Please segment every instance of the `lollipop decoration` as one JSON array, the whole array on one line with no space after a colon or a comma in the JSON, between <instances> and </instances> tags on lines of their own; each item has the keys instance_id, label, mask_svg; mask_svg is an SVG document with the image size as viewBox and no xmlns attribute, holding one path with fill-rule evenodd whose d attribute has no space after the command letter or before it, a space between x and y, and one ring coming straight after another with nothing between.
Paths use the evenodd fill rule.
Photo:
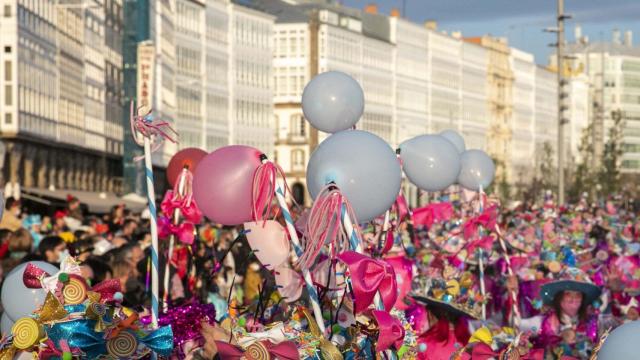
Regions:
<instances>
[{"instance_id":1,"label":"lollipop decoration","mask_svg":"<svg viewBox=\"0 0 640 360\"><path fill-rule=\"evenodd\" d=\"M151 110L146 114L142 116L134 112L134 105L131 101L130 112L130 120L133 139L140 146L144 146L145 171L147 187L148 207L150 214L150 224L152 244L151 248L152 270L152 293L151 297L152 309L152 325L157 328L158 311L159 305L158 299L159 295L158 251L158 239L157 216L155 201L155 194L151 153L161 147L164 139L168 140L174 143L177 142L168 133L177 134L171 127L169 123L155 119L152 115ZM152 149L152 141L155 143ZM140 136L143 138L141 142Z\"/></svg>"}]
</instances>

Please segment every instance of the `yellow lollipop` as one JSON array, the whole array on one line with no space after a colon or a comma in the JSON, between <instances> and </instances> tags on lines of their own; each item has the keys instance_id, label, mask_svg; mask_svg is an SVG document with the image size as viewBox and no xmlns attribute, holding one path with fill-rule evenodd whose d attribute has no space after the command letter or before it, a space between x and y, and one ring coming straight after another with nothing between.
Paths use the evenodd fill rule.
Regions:
<instances>
[{"instance_id":1,"label":"yellow lollipop","mask_svg":"<svg viewBox=\"0 0 640 360\"><path fill-rule=\"evenodd\" d=\"M70 275L68 280L65 284L63 290L63 294L64 300L66 305L75 305L83 303L87 296L89 290L87 286L86 282L82 277L75 275Z\"/></svg>"},{"instance_id":2,"label":"yellow lollipop","mask_svg":"<svg viewBox=\"0 0 640 360\"><path fill-rule=\"evenodd\" d=\"M29 349L38 343L42 339L45 337L45 332L43 327L35 319L28 317L24 317L15 322L12 327L13 345L17 348L21 350Z\"/></svg>"},{"instance_id":3,"label":"yellow lollipop","mask_svg":"<svg viewBox=\"0 0 640 360\"><path fill-rule=\"evenodd\" d=\"M452 279L452 280L447 281L446 286L447 284L447 290L446 288L447 293L453 296L457 296L460 292L460 285L457 280Z\"/></svg>"}]
</instances>

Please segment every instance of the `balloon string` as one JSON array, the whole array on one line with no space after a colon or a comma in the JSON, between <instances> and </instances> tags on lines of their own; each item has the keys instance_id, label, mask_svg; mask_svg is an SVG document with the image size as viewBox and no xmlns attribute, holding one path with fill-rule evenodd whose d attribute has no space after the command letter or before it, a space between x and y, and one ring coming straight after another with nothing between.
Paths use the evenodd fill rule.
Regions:
<instances>
[{"instance_id":1,"label":"balloon string","mask_svg":"<svg viewBox=\"0 0 640 360\"><path fill-rule=\"evenodd\" d=\"M276 218L280 211L279 206L275 205L274 201L278 178L282 180L284 184L284 197L290 191L286 179L283 169L275 163L268 161L264 161L255 171L253 180L252 197L252 216L255 221L270 218L272 213Z\"/></svg>"},{"instance_id":2,"label":"balloon string","mask_svg":"<svg viewBox=\"0 0 640 360\"><path fill-rule=\"evenodd\" d=\"M316 259L326 241L328 241L332 249L332 257L348 248L349 244L349 237L341 225L341 212L343 204L345 204L350 215L353 217L353 211L351 207L335 185L331 184L323 188L319 194L310 212L308 221L303 239L303 244L304 250L297 263L304 268L310 268Z\"/></svg>"}]
</instances>

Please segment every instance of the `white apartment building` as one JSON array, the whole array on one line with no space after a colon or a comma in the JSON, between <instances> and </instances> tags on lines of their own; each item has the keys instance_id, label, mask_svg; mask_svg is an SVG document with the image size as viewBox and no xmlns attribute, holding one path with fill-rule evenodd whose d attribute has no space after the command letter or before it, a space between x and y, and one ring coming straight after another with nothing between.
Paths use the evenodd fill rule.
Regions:
<instances>
[{"instance_id":1,"label":"white apartment building","mask_svg":"<svg viewBox=\"0 0 640 360\"><path fill-rule=\"evenodd\" d=\"M428 96L429 63L427 58L431 55L428 51L429 41L429 34L427 28L398 17L389 17L391 32L391 41L395 46L395 110L395 122L397 130L396 145L415 136L427 133L429 129L429 121L428 114L429 104L434 102Z\"/></svg>"},{"instance_id":2,"label":"white apartment building","mask_svg":"<svg viewBox=\"0 0 640 360\"><path fill-rule=\"evenodd\" d=\"M459 129L461 116L461 84L463 55L462 50L462 42L459 38L455 38L441 32L437 32L434 25L428 25L433 27L428 32L428 52L427 63L429 67L425 77L428 85L428 91L427 95L428 107L429 133L436 133L446 129Z\"/></svg>"},{"instance_id":3,"label":"white apartment building","mask_svg":"<svg viewBox=\"0 0 640 360\"><path fill-rule=\"evenodd\" d=\"M230 144L241 144L255 147L269 155L273 154L275 132L273 128L272 56L273 16L226 0L207 1L195 0L176 0L175 25L174 33L176 57L175 76L176 118L175 127L179 134L179 148L198 147L211 151ZM168 147L166 151L169 158L173 154Z\"/></svg>"},{"instance_id":4,"label":"white apartment building","mask_svg":"<svg viewBox=\"0 0 640 360\"><path fill-rule=\"evenodd\" d=\"M176 110L175 127L179 134L179 148L193 147L205 148L206 133L205 128L205 79L206 54L205 5L204 1L194 0L176 0L175 23L175 31L174 35L176 56L175 81Z\"/></svg>"},{"instance_id":5,"label":"white apartment building","mask_svg":"<svg viewBox=\"0 0 640 360\"><path fill-rule=\"evenodd\" d=\"M229 7L230 13L231 62L230 67L232 78L230 95L231 99L229 128L231 136L229 143L247 145L257 148L272 158L274 153L275 136L273 116L273 103L272 76L274 17L258 10L232 3Z\"/></svg>"},{"instance_id":6,"label":"white apartment building","mask_svg":"<svg viewBox=\"0 0 640 360\"><path fill-rule=\"evenodd\" d=\"M557 82L557 74L539 66L535 68L535 100L534 115L535 155L536 166L543 160L541 157L546 143L553 149L553 153L556 154L557 145L558 115Z\"/></svg>"},{"instance_id":7,"label":"white apartment building","mask_svg":"<svg viewBox=\"0 0 640 360\"><path fill-rule=\"evenodd\" d=\"M118 157L122 152L121 137L112 127L106 128L107 105L107 80L118 76L117 72L122 66L107 69L105 61L120 57L121 47L113 47L113 39L106 39L106 33L118 34L122 23L121 0L104 1L88 0L81 3L68 3L46 0L20 1L2 0L0 4L0 66L2 74L0 78L0 131L2 135L0 159L3 165L2 181L21 186L25 189L44 188L74 189L93 191L117 190L119 183L118 175L120 167ZM121 119L114 119L121 130Z\"/></svg>"},{"instance_id":8,"label":"white apartment building","mask_svg":"<svg viewBox=\"0 0 640 360\"><path fill-rule=\"evenodd\" d=\"M596 161L600 159L613 121L613 116L620 114L624 122L623 139L623 153L621 169L624 174L640 174L640 47L634 46L631 31L626 31L623 37L620 31L613 31L611 42L590 42L588 38L583 36L578 25L575 32L575 41L567 45L567 52L573 56L570 69L570 85L572 90L577 89L584 98L585 89L588 94L586 100L571 104L570 109L578 114L587 114L586 119L575 126L570 125L572 135L579 137L578 131L581 125L586 126L591 122L594 126L593 137ZM571 117L571 121L579 121L583 118ZM555 60L552 56L549 61L553 64Z\"/></svg>"},{"instance_id":9,"label":"white apartment building","mask_svg":"<svg viewBox=\"0 0 640 360\"><path fill-rule=\"evenodd\" d=\"M205 110L204 133L205 139L203 147L209 151L229 144L231 135L229 110L230 104L230 85L232 78L232 74L230 70L230 46L231 41L229 31L230 21L228 13L228 0L210 0L206 2L205 15L205 82L204 86L205 92Z\"/></svg>"},{"instance_id":10,"label":"white apartment building","mask_svg":"<svg viewBox=\"0 0 640 360\"><path fill-rule=\"evenodd\" d=\"M511 144L511 168L511 173L514 181L518 184L524 184L530 180L531 176L530 170L535 167L535 125L534 121L535 101L535 85L536 67L533 55L517 49L511 49L510 56L511 67L514 75L513 90L513 100Z\"/></svg>"},{"instance_id":11,"label":"white apartment building","mask_svg":"<svg viewBox=\"0 0 640 360\"><path fill-rule=\"evenodd\" d=\"M486 84L488 65L488 57L487 50L481 46L467 42L462 42L461 110L460 120L454 129L458 130L465 139L466 147L470 149L487 149L487 132L489 124L488 116L489 110L487 106L487 88Z\"/></svg>"},{"instance_id":12,"label":"white apartment building","mask_svg":"<svg viewBox=\"0 0 640 360\"><path fill-rule=\"evenodd\" d=\"M165 121L179 128L176 118L178 109L176 90L177 77L176 28L176 16L177 5L176 0L166 0L162 1L149 1L149 40L155 47L156 56L154 60L154 83L151 100L154 116ZM151 154L154 166L163 167L167 165L171 157L178 150L178 145L165 140L161 149Z\"/></svg>"}]
</instances>

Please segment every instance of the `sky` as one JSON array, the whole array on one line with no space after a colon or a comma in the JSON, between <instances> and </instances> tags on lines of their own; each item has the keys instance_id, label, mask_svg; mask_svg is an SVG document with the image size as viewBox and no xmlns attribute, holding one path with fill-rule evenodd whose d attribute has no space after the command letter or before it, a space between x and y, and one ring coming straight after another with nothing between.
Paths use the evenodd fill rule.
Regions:
<instances>
[{"instance_id":1,"label":"sky","mask_svg":"<svg viewBox=\"0 0 640 360\"><path fill-rule=\"evenodd\" d=\"M405 17L420 24L427 20L437 20L439 30L452 31L461 31L464 37L478 36L485 34L501 37L507 37L511 46L534 54L538 64L548 64L548 57L552 50L548 45L556 42L555 33L545 33L543 29L556 26L557 0L338 0L345 5L357 8L361 8L370 3L378 3L379 12L388 14L393 7L402 10L404 1ZM565 0L565 13L572 15L572 19L567 21L566 38L571 41L574 39L574 29L577 24L581 26L583 35L588 36L590 41L611 41L613 29L618 29L623 33L627 30L633 31L635 45L640 44L640 0Z\"/></svg>"}]
</instances>

